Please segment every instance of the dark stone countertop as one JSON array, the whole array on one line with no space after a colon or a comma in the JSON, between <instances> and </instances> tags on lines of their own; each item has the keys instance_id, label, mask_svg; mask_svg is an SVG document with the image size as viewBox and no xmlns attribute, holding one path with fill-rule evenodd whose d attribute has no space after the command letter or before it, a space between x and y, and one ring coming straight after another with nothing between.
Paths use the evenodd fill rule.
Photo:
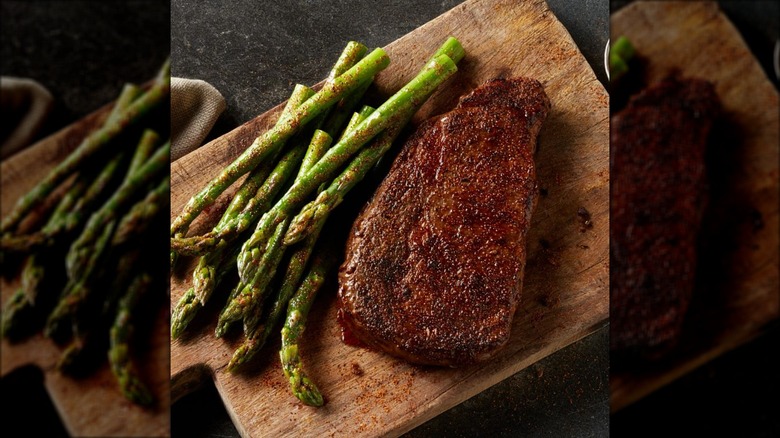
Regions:
<instances>
[{"instance_id":1,"label":"dark stone countertop","mask_svg":"<svg viewBox=\"0 0 780 438\"><path fill-rule=\"evenodd\" d=\"M235 2L228 8L220 2L209 1L197 3L197 8L188 0L172 0L172 72L174 76L202 79L216 87L227 100L227 108L210 137L218 136L266 111L286 99L294 83L315 84L328 75L332 63L348 40L357 40L370 47L382 47L459 4L463 0L370 2L330 1L266 1L261 3L244 1ZM603 67L603 54L608 35L608 6L605 0L549 0L549 6L569 31L602 83L607 83Z\"/></svg>"},{"instance_id":2,"label":"dark stone countertop","mask_svg":"<svg viewBox=\"0 0 780 438\"><path fill-rule=\"evenodd\" d=\"M2 75L30 78L39 82L52 93L55 105L44 129L37 138L42 138L84 116L116 98L125 82L140 84L152 79L170 53L170 3L146 0L108 3L84 1L63 2L59 1L4 1L0 4L2 45L0 49Z\"/></svg>"},{"instance_id":3,"label":"dark stone countertop","mask_svg":"<svg viewBox=\"0 0 780 438\"><path fill-rule=\"evenodd\" d=\"M172 0L172 74L176 76L203 79L215 86L226 98L228 107L209 138L220 135L285 100L293 83L314 84L326 76L332 62L348 40L358 40L370 47L384 46L459 4L460 0L370 2L338 1L269 1L261 2L235 1L228 8L221 2L197 2ZM408 437L441 436L541 436L600 437L608 435L608 333L604 329L550 356L409 432ZM550 7L566 27L602 82L607 79L603 69L603 52L608 36L608 3L604 0L549 0ZM172 430L174 436L238 436L214 387L209 387L184 397L172 406Z\"/></svg>"}]
</instances>

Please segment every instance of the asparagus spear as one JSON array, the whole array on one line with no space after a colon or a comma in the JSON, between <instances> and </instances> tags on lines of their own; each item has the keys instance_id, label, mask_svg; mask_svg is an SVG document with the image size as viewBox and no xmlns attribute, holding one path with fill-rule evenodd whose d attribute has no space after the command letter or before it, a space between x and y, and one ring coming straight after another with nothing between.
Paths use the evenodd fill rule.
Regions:
<instances>
[{"instance_id":1,"label":"asparagus spear","mask_svg":"<svg viewBox=\"0 0 780 438\"><path fill-rule=\"evenodd\" d=\"M108 178L113 175L115 167L121 162L122 155L118 154L106 167L95 176L92 172L81 172L77 178L60 201L48 221L44 226L41 233L36 234L52 240L66 232L70 231L66 225L71 221L71 229L79 225L70 217L82 209L89 208L90 204L102 194L98 188L106 187ZM29 318L29 313L35 305L47 267L43 264L44 254L33 253L25 260L22 270L22 285L15 296L8 302L3 311L3 333L13 334L15 326L23 324L23 319ZM126 84L105 123L112 124L140 93L140 89L132 84ZM95 181L90 185L92 177Z\"/></svg>"},{"instance_id":2,"label":"asparagus spear","mask_svg":"<svg viewBox=\"0 0 780 438\"><path fill-rule=\"evenodd\" d=\"M49 337L61 332L65 321L74 319L85 302L92 293L92 284L99 269L99 261L106 253L117 224L119 211L130 201L138 190L147 186L158 174L167 169L167 164L169 160L170 142L167 142L135 172L127 176L122 184L107 202L96 212L92 215L83 232L70 248L66 260L66 265L69 279L60 301L50 315L44 332Z\"/></svg>"},{"instance_id":3,"label":"asparagus spear","mask_svg":"<svg viewBox=\"0 0 780 438\"><path fill-rule=\"evenodd\" d=\"M261 348L270 332L270 326L274 325L280 314L280 309L285 305L297 285L314 244L316 237L310 243L310 247L304 247L294 253L291 258L285 275L283 284L271 310L267 331L259 327L263 310L261 298L253 298L254 304L249 308L248 313L244 318L244 330L247 336L247 340L235 353L228 366L228 371L234 371L236 367L247 361ZM300 177L324 155L332 141L330 136L323 131L317 130L299 171L298 177ZM256 292L262 297L273 275L263 275L252 284L257 288ZM277 242L275 251L282 251L282 244ZM281 259L277 258L276 266L270 266L275 271Z\"/></svg>"},{"instance_id":4,"label":"asparagus spear","mask_svg":"<svg viewBox=\"0 0 780 438\"><path fill-rule=\"evenodd\" d=\"M331 254L324 254L322 247L316 254L311 267L303 282L289 302L286 320L281 332L282 342L280 353L283 371L289 382L292 393L306 405L319 407L323 405L323 397L314 382L304 372L299 354L298 343L304 331L309 312L317 293L325 280L327 273L335 262L336 258Z\"/></svg>"},{"instance_id":5,"label":"asparagus spear","mask_svg":"<svg viewBox=\"0 0 780 438\"><path fill-rule=\"evenodd\" d=\"M440 55L426 65L416 77L389 99L334 146L301 178L297 180L284 196L273 208L262 216L252 236L244 245L238 259L239 274L242 281L251 281L259 268L257 261L261 260L262 248L279 223L286 222L294 209L300 207L318 186L326 181L361 147L386 128L406 118L409 110L421 104L433 90L456 71L457 67L447 55Z\"/></svg>"},{"instance_id":6,"label":"asparagus spear","mask_svg":"<svg viewBox=\"0 0 780 438\"><path fill-rule=\"evenodd\" d=\"M194 287L190 287L181 297L172 311L171 320L171 338L175 339L182 335L188 325L203 306L202 304L195 294Z\"/></svg>"},{"instance_id":7,"label":"asparagus spear","mask_svg":"<svg viewBox=\"0 0 780 438\"><path fill-rule=\"evenodd\" d=\"M116 224L115 219L104 226L92 245L93 251L86 254L85 267L78 277L70 277L55 308L48 317L44 331L44 336L53 337L63 334L68 322L75 323L79 312L90 294L94 274L97 270L98 263L108 246ZM75 324L70 327L75 328Z\"/></svg>"},{"instance_id":8,"label":"asparagus spear","mask_svg":"<svg viewBox=\"0 0 780 438\"><path fill-rule=\"evenodd\" d=\"M0 250L4 256L6 252L24 253L25 252L29 253L40 248L52 246L55 242L55 239L47 233L39 232L30 234L20 235L5 234L0 239Z\"/></svg>"},{"instance_id":9,"label":"asparagus spear","mask_svg":"<svg viewBox=\"0 0 780 438\"><path fill-rule=\"evenodd\" d=\"M261 164L251 172L234 196L219 222L212 231L204 235L187 238L171 238L171 248L178 253L185 255L204 255L218 246L220 242L233 240L238 234L229 234L223 231L233 226L231 224L243 211L253 211L258 209L257 204L263 205L268 201L264 201L263 195L257 196L259 190L263 190L266 194L269 188L262 189L262 185L268 178L273 168L273 159ZM313 89L297 83L280 116L279 121L287 118L291 112L314 94Z\"/></svg>"},{"instance_id":10,"label":"asparagus spear","mask_svg":"<svg viewBox=\"0 0 780 438\"><path fill-rule=\"evenodd\" d=\"M373 81L373 77L366 81L354 91L348 94L339 101L323 119L321 124L315 127L327 133L334 139L336 134L341 128L345 120L352 112L370 86ZM339 76L363 57L367 48L361 44L354 42L350 42L332 69L327 79L329 82Z\"/></svg>"},{"instance_id":11,"label":"asparagus spear","mask_svg":"<svg viewBox=\"0 0 780 438\"><path fill-rule=\"evenodd\" d=\"M358 112L353 113L353 114L344 130L339 138L339 141L348 133L354 130L356 126L371 114L375 111L375 108L368 105L364 105Z\"/></svg>"},{"instance_id":12,"label":"asparagus spear","mask_svg":"<svg viewBox=\"0 0 780 438\"><path fill-rule=\"evenodd\" d=\"M34 254L26 258L22 270L22 285L6 303L3 309L2 318L2 335L5 337L14 337L21 335L22 329L31 318L31 313L36 305L40 288L45 272L45 267L38 254Z\"/></svg>"},{"instance_id":13,"label":"asparagus spear","mask_svg":"<svg viewBox=\"0 0 780 438\"><path fill-rule=\"evenodd\" d=\"M217 332L218 336L224 333L231 323L243 317L245 321L250 309L254 309L253 312L261 312L263 298L267 288L277 269L284 251L281 239L271 239L268 244L267 252L269 256L252 282L240 282L240 292L235 298L229 301L220 316ZM321 157L331 144L332 138L324 131L316 130L307 150L308 161L301 164L297 178L299 178ZM288 222L279 224L275 233L283 236L286 231ZM245 332L249 333L253 328L245 323Z\"/></svg>"},{"instance_id":14,"label":"asparagus spear","mask_svg":"<svg viewBox=\"0 0 780 438\"><path fill-rule=\"evenodd\" d=\"M32 304L27 298L24 288L19 288L7 301L3 309L2 332L2 336L6 338L14 338L20 335L24 322L29 320Z\"/></svg>"},{"instance_id":15,"label":"asparagus spear","mask_svg":"<svg viewBox=\"0 0 780 438\"><path fill-rule=\"evenodd\" d=\"M291 297L297 288L319 235L319 232L325 224L325 219L318 224L318 229L310 235L306 239L301 245L295 248L291 256L280 287L265 323L261 324L262 307L256 306L246 319L246 340L234 353L227 367L228 371L234 372L243 364L247 362L262 348L281 317ZM299 172L299 178L325 154L326 148L310 148ZM359 113L355 113L344 130L345 133L350 131L375 109L369 106L364 106Z\"/></svg>"},{"instance_id":16,"label":"asparagus spear","mask_svg":"<svg viewBox=\"0 0 780 438\"><path fill-rule=\"evenodd\" d=\"M302 177L312 166L318 162L321 157L325 154L332 143L333 137L323 130L315 130L308 148L302 162L297 175L296 180Z\"/></svg>"},{"instance_id":17,"label":"asparagus spear","mask_svg":"<svg viewBox=\"0 0 780 438\"><path fill-rule=\"evenodd\" d=\"M419 107L417 107L409 111L407 119L387 129L368 146L359 152L342 172L329 186L326 190L320 192L315 200L306 205L293 219L284 240L285 247L301 241L308 235L313 233L333 209L339 205L348 191L364 178L368 171L373 167L392 145L393 142L407 122ZM350 122L350 126L358 123L373 112L373 107L364 107L360 114L356 113ZM347 130L351 129L349 125Z\"/></svg>"},{"instance_id":18,"label":"asparagus spear","mask_svg":"<svg viewBox=\"0 0 780 438\"><path fill-rule=\"evenodd\" d=\"M183 333L187 326L194 318L199 310L204 307L206 302L211 296L216 287L222 280L235 266L235 262L239 248L234 246L228 253L227 257L223 255L220 263L216 265L216 269L209 273L207 277L199 278L199 281L203 284L195 284L182 296L172 312L171 323L171 335L173 339L177 338ZM201 269L200 263L196 269ZM204 284L208 282L211 284Z\"/></svg>"},{"instance_id":19,"label":"asparagus spear","mask_svg":"<svg viewBox=\"0 0 780 438\"><path fill-rule=\"evenodd\" d=\"M130 356L130 348L129 344L132 337L134 328L132 322L131 315L137 310L140 300L148 291L152 280L150 275L143 273L136 276L128 288L126 293L119 302L118 311L110 332L110 347L108 356L112 371L117 380L121 390L125 397L134 402L143 405L149 405L153 400L151 393L140 379Z\"/></svg>"},{"instance_id":20,"label":"asparagus spear","mask_svg":"<svg viewBox=\"0 0 780 438\"><path fill-rule=\"evenodd\" d=\"M286 307L300 281L317 239L325 221L323 220L318 226L318 230L310 235L296 248L291 257L283 278L282 284L270 310L267 319L261 325L261 307L251 312L246 324L248 329L245 340L242 344L234 353L227 366L228 371L234 372L243 364L249 361L264 345L274 328L281 318Z\"/></svg>"},{"instance_id":21,"label":"asparagus spear","mask_svg":"<svg viewBox=\"0 0 780 438\"><path fill-rule=\"evenodd\" d=\"M240 282L227 304L220 314L215 332L216 337L222 337L234 322L244 317L247 311L254 306L258 306L263 298L263 294L274 275L284 253L282 242L289 220L280 223L268 242L268 247L264 250L262 268L257 270L257 276L253 278L251 282Z\"/></svg>"},{"instance_id":22,"label":"asparagus spear","mask_svg":"<svg viewBox=\"0 0 780 438\"><path fill-rule=\"evenodd\" d=\"M21 252L30 252L42 247L50 247L58 241L81 226L97 200L101 199L112 185L117 175L117 170L124 160L124 152L119 152L95 175L91 172L82 172L60 202L51 219L42 230L36 233L24 235L3 235L1 245L3 249ZM132 84L126 84L107 120L106 125L113 123L122 115L123 111L140 90ZM145 133L136 149L149 149L157 142L157 136Z\"/></svg>"},{"instance_id":23,"label":"asparagus spear","mask_svg":"<svg viewBox=\"0 0 780 438\"><path fill-rule=\"evenodd\" d=\"M305 151L298 145L287 152L278 165L257 193L256 198L264 199L263 206L267 207L271 200L276 196L302 160ZM211 281L211 277L215 279L213 267L218 261L224 249L218 247L218 253L201 258L194 274L200 280L194 284L194 294L201 297L201 305L209 298L218 281ZM183 321L190 321L200 306L193 306L183 300L181 309L174 317L176 324L180 326L187 324ZM227 242L222 246L227 247Z\"/></svg>"},{"instance_id":24,"label":"asparagus spear","mask_svg":"<svg viewBox=\"0 0 780 438\"><path fill-rule=\"evenodd\" d=\"M171 334L174 339L181 335L186 327L208 300L228 269L226 262L233 265L237 256L237 247L226 239L216 238L216 245L213 250L200 258L193 274L193 286L181 298L174 309L171 320ZM252 171L247 179L238 190L231 203L215 228L215 232L224 230L228 223L252 202L267 205L268 201L263 197L271 198L276 195L277 190L270 185L279 184L280 188L286 178L282 175L288 173L285 167L294 163L294 157L286 157L290 159L283 158L274 170L279 175L268 179L272 162L262 164ZM280 119L284 118L293 110L314 94L314 90L302 85L297 85L283 110ZM269 185L264 187L266 181Z\"/></svg>"},{"instance_id":25,"label":"asparagus spear","mask_svg":"<svg viewBox=\"0 0 780 438\"><path fill-rule=\"evenodd\" d=\"M428 61L429 62L435 59L441 55L445 55L449 57L453 62L457 64L465 55L465 51L460 43L456 38L452 37L448 37L445 41L437 50Z\"/></svg>"},{"instance_id":26,"label":"asparagus spear","mask_svg":"<svg viewBox=\"0 0 780 438\"><path fill-rule=\"evenodd\" d=\"M180 253L188 255L203 255L215 247L222 240L233 240L239 235L248 229L266 209L265 205L267 201L262 197L256 198L248 203L240 213L232 214L229 219L224 222L220 228L204 235L186 238L182 237L173 237L170 246ZM321 124L325 124L331 128L336 129L341 118L340 114L350 110L363 95L373 79L373 76L357 89L340 100L335 106L335 111L328 115L331 109L327 109L311 123L315 129ZM326 83L332 82L356 64L365 53L367 49L364 45L353 41L348 43L326 79ZM291 98L281 115L279 121L287 120L292 114L292 110L296 109L312 95L306 94L295 99ZM292 91L294 97L297 91Z\"/></svg>"},{"instance_id":27,"label":"asparagus spear","mask_svg":"<svg viewBox=\"0 0 780 438\"><path fill-rule=\"evenodd\" d=\"M26 235L9 235L3 236L2 243L3 249L22 252L30 252L41 248L53 246L60 239L79 228L83 223L95 201L102 197L116 177L117 170L125 159L125 154L120 152L106 164L85 192L78 189L77 194L65 196L74 198L75 205L69 212L60 214L56 223L35 233Z\"/></svg>"},{"instance_id":28,"label":"asparagus spear","mask_svg":"<svg viewBox=\"0 0 780 438\"><path fill-rule=\"evenodd\" d=\"M160 212L170 201L170 175L165 175L162 180L153 190L149 192L145 198L139 201L131 207L127 214L124 215L118 224L112 240L112 246L116 246L130 242L132 239L140 237L146 232L154 219Z\"/></svg>"},{"instance_id":29,"label":"asparagus spear","mask_svg":"<svg viewBox=\"0 0 780 438\"><path fill-rule=\"evenodd\" d=\"M221 277L215 268L219 263L225 252L232 252L233 245L225 240L221 240L214 251L201 258L193 274L194 284L192 296L186 294L180 300L172 317L172 327L177 327L172 331L172 335L178 336L210 297ZM305 152L298 144L286 153L272 173L257 192L255 198L262 202L259 208L266 208L270 202L279 192L301 161ZM191 298L198 298L199 305L195 305ZM236 253L231 261L235 262Z\"/></svg>"},{"instance_id":30,"label":"asparagus spear","mask_svg":"<svg viewBox=\"0 0 780 438\"><path fill-rule=\"evenodd\" d=\"M610 48L609 57L609 66L612 80L616 80L628 72L628 63L635 53L635 49L628 38L624 36L620 36L612 45Z\"/></svg>"},{"instance_id":31,"label":"asparagus spear","mask_svg":"<svg viewBox=\"0 0 780 438\"><path fill-rule=\"evenodd\" d=\"M12 211L4 218L0 227L0 233L4 234L13 231L30 211L44 200L58 185L74 172L83 166L87 160L101 150L129 126L134 124L168 97L170 89L170 63L166 60L154 84L147 93L137 99L128 107L122 111L121 117L117 117L114 121L89 135L84 140L72 153L29 192L19 200Z\"/></svg>"},{"instance_id":32,"label":"asparagus spear","mask_svg":"<svg viewBox=\"0 0 780 438\"><path fill-rule=\"evenodd\" d=\"M339 203L335 203L327 212L311 218L305 242L296 250L292 256L279 293L264 326L259 325L259 311L250 312L250 316L245 316L245 329L248 328L246 341L237 349L228 365L228 370L233 371L239 366L247 361L262 347L296 286L329 213ZM340 190L331 190L343 198L344 194L357 183L388 149L403 127L430 95L430 93L422 98L418 104L408 109L404 117L389 127L367 148L358 155L332 185ZM452 55L457 61L463 57L463 50L457 40L449 38L437 51L433 59L440 55ZM364 107L359 114L353 116L342 137L350 134L362 121L373 113L374 109L370 107ZM309 169L301 168L301 175ZM332 194L328 199L333 198Z\"/></svg>"},{"instance_id":33,"label":"asparagus spear","mask_svg":"<svg viewBox=\"0 0 780 438\"><path fill-rule=\"evenodd\" d=\"M130 83L126 83L123 88L112 109L104 125L109 125L114 123L121 117L123 112L129 107L131 103L144 93L137 85Z\"/></svg>"},{"instance_id":34,"label":"asparagus spear","mask_svg":"<svg viewBox=\"0 0 780 438\"><path fill-rule=\"evenodd\" d=\"M111 197L99 210L92 214L87 223L83 232L71 247L66 257L66 265L69 278L79 278L86 268L90 256L94 251L93 245L99 235L103 232L106 225L111 222L116 220L119 212L139 191L143 189L161 173L167 171L170 158L170 140L156 151L154 155L135 172L128 177Z\"/></svg>"},{"instance_id":35,"label":"asparagus spear","mask_svg":"<svg viewBox=\"0 0 780 438\"><path fill-rule=\"evenodd\" d=\"M340 76L360 61L364 56L368 50L366 46L356 41L349 41L345 47L329 73L327 77L327 81L331 81L337 77Z\"/></svg>"},{"instance_id":36,"label":"asparagus spear","mask_svg":"<svg viewBox=\"0 0 780 438\"><path fill-rule=\"evenodd\" d=\"M326 83L318 92L299 107L287 118L281 121L276 126L259 137L255 141L244 153L189 201L181 213L172 223L171 232L172 237L186 233L188 226L204 208L214 202L219 195L231 184L281 147L283 143L310 121L315 118L343 97L356 89L389 64L389 59L382 49L376 49L341 75Z\"/></svg>"}]
</instances>

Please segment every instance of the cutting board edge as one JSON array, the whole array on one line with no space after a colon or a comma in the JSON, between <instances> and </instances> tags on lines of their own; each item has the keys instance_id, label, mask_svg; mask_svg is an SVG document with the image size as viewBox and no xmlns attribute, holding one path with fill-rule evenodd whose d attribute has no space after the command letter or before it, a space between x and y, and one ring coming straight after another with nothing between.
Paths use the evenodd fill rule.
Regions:
<instances>
[{"instance_id":1,"label":"cutting board edge","mask_svg":"<svg viewBox=\"0 0 780 438\"><path fill-rule=\"evenodd\" d=\"M472 385L468 391L459 394L454 391L449 390L438 397L442 400L432 408L424 411L422 415L414 417L414 421L404 423L400 419L388 434L388 438L401 436L446 411L462 403L505 380L513 375L550 356L593 334L608 325L608 316L587 327L585 331L577 333L557 348L552 347L547 349L539 350L536 355L528 356L528 360L513 363L516 365L499 369L493 374L487 384L483 386Z\"/></svg>"},{"instance_id":2,"label":"cutting board edge","mask_svg":"<svg viewBox=\"0 0 780 438\"><path fill-rule=\"evenodd\" d=\"M674 368L670 374L654 381L649 385L642 385L638 391L627 397L621 397L616 400L611 394L610 399L610 411L612 415L628 407L661 389L665 386L694 371L705 365L711 361L726 354L759 337L765 333L769 325L780 319L780 315L776 315L775 318L768 321L758 329L746 331L738 337L728 338L728 342L717 345L717 348L707 351L705 354L689 358L689 359L678 364ZM610 383L610 393L612 394L614 385Z\"/></svg>"}]
</instances>

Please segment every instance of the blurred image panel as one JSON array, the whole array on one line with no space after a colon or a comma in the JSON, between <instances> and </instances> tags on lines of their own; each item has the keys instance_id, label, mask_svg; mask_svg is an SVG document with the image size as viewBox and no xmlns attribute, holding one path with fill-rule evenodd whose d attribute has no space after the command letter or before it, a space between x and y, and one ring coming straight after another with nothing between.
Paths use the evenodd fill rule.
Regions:
<instances>
[{"instance_id":1,"label":"blurred image panel","mask_svg":"<svg viewBox=\"0 0 780 438\"><path fill-rule=\"evenodd\" d=\"M779 121L777 55L778 49L778 2L732 2L612 1L611 6L611 46L604 62L610 67L611 120L610 169L611 178L610 289L611 433L615 436L652 436L689 433L723 436L769 436L779 433L776 361L780 308L778 273L778 207Z\"/></svg>"},{"instance_id":2,"label":"blurred image panel","mask_svg":"<svg viewBox=\"0 0 780 438\"><path fill-rule=\"evenodd\" d=\"M2 46L2 116L0 180L1 209L0 244L2 307L0 385L5 411L3 426L10 436L170 436L168 251L167 218L170 213L170 2L150 1L6 1L0 2Z\"/></svg>"}]
</instances>

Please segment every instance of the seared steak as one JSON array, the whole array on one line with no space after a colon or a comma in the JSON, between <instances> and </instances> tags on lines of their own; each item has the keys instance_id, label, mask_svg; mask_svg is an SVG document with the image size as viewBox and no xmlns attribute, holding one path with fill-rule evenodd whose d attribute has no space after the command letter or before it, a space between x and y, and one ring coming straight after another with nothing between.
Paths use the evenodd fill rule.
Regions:
<instances>
[{"instance_id":1,"label":"seared steak","mask_svg":"<svg viewBox=\"0 0 780 438\"><path fill-rule=\"evenodd\" d=\"M638 94L611 121L611 211L610 232L611 276L610 343L613 350L627 349L648 356L658 355L672 346L679 334L693 291L696 266L696 240L707 198L707 188L704 158L708 134L719 111L719 103L712 84L698 79L681 80L670 78Z\"/></svg>"},{"instance_id":2,"label":"seared steak","mask_svg":"<svg viewBox=\"0 0 780 438\"><path fill-rule=\"evenodd\" d=\"M550 107L549 101L541 85L533 78L494 79L462 98L454 110L422 123L404 146L388 174L353 226L348 242L346 259L340 270L339 300L342 323L357 338L368 345L415 363L455 366L483 360L495 354L508 341L513 317L520 296L526 255L526 238L537 196L536 172L533 160L537 135Z\"/></svg>"}]
</instances>

